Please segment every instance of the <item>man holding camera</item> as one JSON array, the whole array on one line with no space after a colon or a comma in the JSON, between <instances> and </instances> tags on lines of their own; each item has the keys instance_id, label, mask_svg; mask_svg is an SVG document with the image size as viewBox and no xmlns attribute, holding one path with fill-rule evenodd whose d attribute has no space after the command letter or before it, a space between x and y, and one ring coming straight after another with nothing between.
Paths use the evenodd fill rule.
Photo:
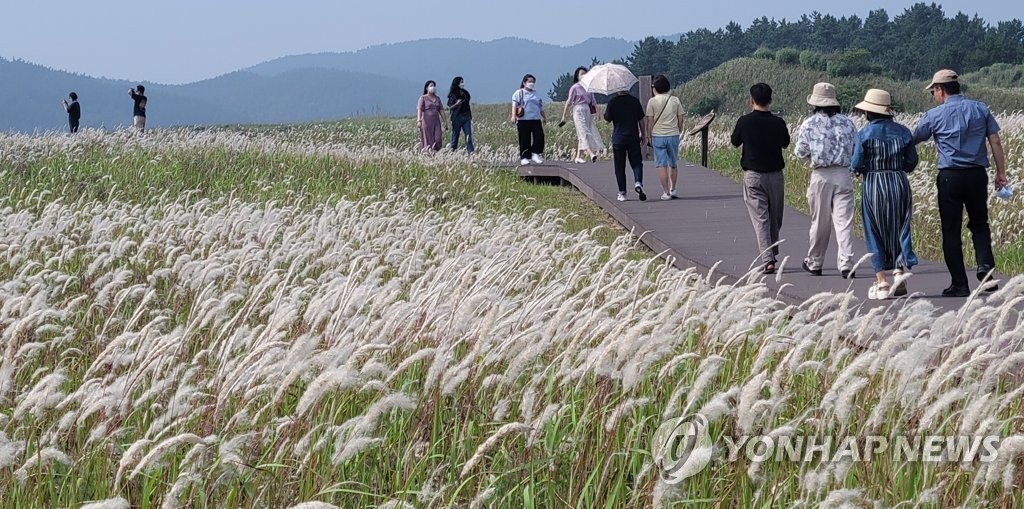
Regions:
<instances>
[{"instance_id":1,"label":"man holding camera","mask_svg":"<svg viewBox=\"0 0 1024 509\"><path fill-rule=\"evenodd\" d=\"M144 86L140 84L134 89L129 88L129 96L134 100L133 115L133 126L141 132L144 132L146 121L146 112L147 98L144 94L145 90Z\"/></svg>"},{"instance_id":2,"label":"man holding camera","mask_svg":"<svg viewBox=\"0 0 1024 509\"><path fill-rule=\"evenodd\" d=\"M63 107L68 114L69 128L72 134L77 133L79 129L79 124L81 116L81 112L80 105L77 100L78 98L76 92L72 92L68 95L72 102L70 104L67 100L63 100Z\"/></svg>"}]
</instances>

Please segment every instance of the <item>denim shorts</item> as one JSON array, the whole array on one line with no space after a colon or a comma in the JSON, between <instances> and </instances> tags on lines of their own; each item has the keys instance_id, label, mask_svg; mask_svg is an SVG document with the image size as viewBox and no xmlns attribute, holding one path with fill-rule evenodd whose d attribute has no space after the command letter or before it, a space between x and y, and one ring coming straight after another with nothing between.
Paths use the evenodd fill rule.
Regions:
<instances>
[{"instance_id":1,"label":"denim shorts","mask_svg":"<svg viewBox=\"0 0 1024 509\"><path fill-rule=\"evenodd\" d=\"M656 167L661 168L667 167L676 168L678 163L679 135L671 136L652 136L652 144Z\"/></svg>"}]
</instances>

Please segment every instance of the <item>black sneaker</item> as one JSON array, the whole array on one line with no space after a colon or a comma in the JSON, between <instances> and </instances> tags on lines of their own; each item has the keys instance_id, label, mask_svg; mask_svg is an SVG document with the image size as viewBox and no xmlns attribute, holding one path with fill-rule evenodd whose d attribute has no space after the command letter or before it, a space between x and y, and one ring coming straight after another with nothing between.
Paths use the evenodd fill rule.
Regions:
<instances>
[{"instance_id":1,"label":"black sneaker","mask_svg":"<svg viewBox=\"0 0 1024 509\"><path fill-rule=\"evenodd\" d=\"M822 271L819 267L819 269L810 269L805 260L804 262L803 260L802 265L803 270L804 270L812 275L816 276L820 276L822 275Z\"/></svg>"},{"instance_id":2,"label":"black sneaker","mask_svg":"<svg viewBox=\"0 0 1024 509\"><path fill-rule=\"evenodd\" d=\"M947 297L966 297L970 295L970 289L967 287L960 287L952 285L942 291L942 296Z\"/></svg>"},{"instance_id":3,"label":"black sneaker","mask_svg":"<svg viewBox=\"0 0 1024 509\"><path fill-rule=\"evenodd\" d=\"M850 270L845 269L841 271L841 277L844 279L854 279L855 277L855 272Z\"/></svg>"},{"instance_id":4,"label":"black sneaker","mask_svg":"<svg viewBox=\"0 0 1024 509\"><path fill-rule=\"evenodd\" d=\"M635 186L635 190L639 196L639 200L642 201L646 201L647 197L647 196L644 191L643 187L641 183L636 183Z\"/></svg>"}]
</instances>

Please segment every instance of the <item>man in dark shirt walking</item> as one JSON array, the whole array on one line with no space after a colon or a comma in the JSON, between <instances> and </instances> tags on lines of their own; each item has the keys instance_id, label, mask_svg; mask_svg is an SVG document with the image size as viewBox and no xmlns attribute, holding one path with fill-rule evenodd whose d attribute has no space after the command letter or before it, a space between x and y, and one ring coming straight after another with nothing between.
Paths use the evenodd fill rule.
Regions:
<instances>
[{"instance_id":1,"label":"man in dark shirt walking","mask_svg":"<svg viewBox=\"0 0 1024 509\"><path fill-rule=\"evenodd\" d=\"M147 98L144 94L146 88L140 84L134 89L129 88L129 96L134 100L133 115L133 126L141 132L145 131Z\"/></svg>"},{"instance_id":2,"label":"man in dark shirt walking","mask_svg":"<svg viewBox=\"0 0 1024 509\"><path fill-rule=\"evenodd\" d=\"M641 143L647 140L645 112L638 99L627 91L620 91L609 102L604 113L604 119L613 123L612 144L615 173L618 187L617 201L626 201L626 185L625 166L627 158L633 171L634 179L634 189L642 202L647 199L643 187L643 169Z\"/></svg>"},{"instance_id":3,"label":"man in dark shirt walking","mask_svg":"<svg viewBox=\"0 0 1024 509\"><path fill-rule=\"evenodd\" d=\"M68 95L72 102L70 103L66 100L63 101L64 110L68 113L68 117L70 132L73 134L78 132L81 115L80 105L77 100L78 98L76 92L72 92Z\"/></svg>"},{"instance_id":4,"label":"man in dark shirt walking","mask_svg":"<svg viewBox=\"0 0 1024 509\"><path fill-rule=\"evenodd\" d=\"M772 101L772 88L764 83L757 83L750 88L752 111L738 119L731 137L731 143L738 147L742 145L741 167L744 171L743 194L760 250L764 274L775 274L779 249L777 244L782 223L784 206L784 180L782 171L785 165L782 150L790 144L789 131L783 119L771 113L769 106Z\"/></svg>"}]
</instances>

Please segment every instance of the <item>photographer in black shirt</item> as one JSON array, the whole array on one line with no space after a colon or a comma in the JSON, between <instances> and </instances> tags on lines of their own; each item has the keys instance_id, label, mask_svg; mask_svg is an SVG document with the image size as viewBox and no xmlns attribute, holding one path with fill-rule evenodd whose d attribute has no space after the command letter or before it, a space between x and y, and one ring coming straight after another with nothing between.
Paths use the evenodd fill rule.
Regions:
<instances>
[{"instance_id":1,"label":"photographer in black shirt","mask_svg":"<svg viewBox=\"0 0 1024 509\"><path fill-rule=\"evenodd\" d=\"M75 92L71 92L69 95L71 102L70 104L66 99L62 101L65 110L68 114L68 119L70 132L73 134L78 132L81 115L81 110L80 105L77 100L79 98Z\"/></svg>"},{"instance_id":2,"label":"photographer in black shirt","mask_svg":"<svg viewBox=\"0 0 1024 509\"><path fill-rule=\"evenodd\" d=\"M145 131L147 98L144 94L146 88L140 84L134 89L129 88L129 96L134 100L133 115L133 126L141 132Z\"/></svg>"}]
</instances>

